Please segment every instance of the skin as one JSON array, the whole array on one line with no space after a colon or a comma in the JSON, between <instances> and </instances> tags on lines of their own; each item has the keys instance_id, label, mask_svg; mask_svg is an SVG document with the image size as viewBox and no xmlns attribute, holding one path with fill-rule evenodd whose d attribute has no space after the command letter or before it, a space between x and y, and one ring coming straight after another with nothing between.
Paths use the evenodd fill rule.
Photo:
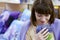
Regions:
<instances>
[{"instance_id":1,"label":"skin","mask_svg":"<svg viewBox=\"0 0 60 40\"><path fill-rule=\"evenodd\" d=\"M47 38L48 33L49 35L48 29L44 28L41 30L41 31L36 34L34 34L33 39L34 40L46 40Z\"/></svg>"},{"instance_id":2,"label":"skin","mask_svg":"<svg viewBox=\"0 0 60 40\"><path fill-rule=\"evenodd\" d=\"M42 25L47 24L50 18L50 15L48 14L38 14L36 11L35 14L37 22L38 25Z\"/></svg>"},{"instance_id":3,"label":"skin","mask_svg":"<svg viewBox=\"0 0 60 40\"><path fill-rule=\"evenodd\" d=\"M37 22L37 25L43 25L49 23L48 20L49 22L50 16L49 14L38 14L36 11L35 14ZM33 40L46 40L47 38L48 33L49 35L48 29L44 28L40 31L41 32L36 33L34 37L33 36Z\"/></svg>"}]
</instances>

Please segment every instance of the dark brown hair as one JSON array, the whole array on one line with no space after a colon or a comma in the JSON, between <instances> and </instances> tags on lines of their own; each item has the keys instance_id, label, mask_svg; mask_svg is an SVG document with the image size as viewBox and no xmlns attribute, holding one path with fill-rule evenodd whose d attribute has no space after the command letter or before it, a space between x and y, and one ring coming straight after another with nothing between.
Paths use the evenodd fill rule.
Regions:
<instances>
[{"instance_id":1,"label":"dark brown hair","mask_svg":"<svg viewBox=\"0 0 60 40\"><path fill-rule=\"evenodd\" d=\"M31 23L36 26L36 22L35 11L40 14L50 14L51 16L49 22L51 25L54 21L54 7L52 1L53 0L36 0L33 5L31 12Z\"/></svg>"}]
</instances>

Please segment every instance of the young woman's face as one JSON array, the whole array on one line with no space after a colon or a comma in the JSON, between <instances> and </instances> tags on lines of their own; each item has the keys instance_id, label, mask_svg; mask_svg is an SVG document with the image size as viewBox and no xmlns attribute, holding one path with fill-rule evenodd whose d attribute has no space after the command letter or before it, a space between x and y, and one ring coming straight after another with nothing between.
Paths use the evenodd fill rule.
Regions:
<instances>
[{"instance_id":1,"label":"young woman's face","mask_svg":"<svg viewBox=\"0 0 60 40\"><path fill-rule=\"evenodd\" d=\"M35 16L38 24L43 25L43 24L47 24L50 18L50 14L40 14L36 12L35 11Z\"/></svg>"}]
</instances>

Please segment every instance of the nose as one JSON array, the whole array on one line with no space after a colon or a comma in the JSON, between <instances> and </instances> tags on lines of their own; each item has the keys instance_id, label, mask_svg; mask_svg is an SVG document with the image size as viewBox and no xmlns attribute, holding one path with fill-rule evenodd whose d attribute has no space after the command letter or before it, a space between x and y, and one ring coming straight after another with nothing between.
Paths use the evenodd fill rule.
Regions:
<instances>
[{"instance_id":1,"label":"nose","mask_svg":"<svg viewBox=\"0 0 60 40\"><path fill-rule=\"evenodd\" d=\"M41 21L45 21L46 19L46 17L44 15L42 18L41 16Z\"/></svg>"}]
</instances>

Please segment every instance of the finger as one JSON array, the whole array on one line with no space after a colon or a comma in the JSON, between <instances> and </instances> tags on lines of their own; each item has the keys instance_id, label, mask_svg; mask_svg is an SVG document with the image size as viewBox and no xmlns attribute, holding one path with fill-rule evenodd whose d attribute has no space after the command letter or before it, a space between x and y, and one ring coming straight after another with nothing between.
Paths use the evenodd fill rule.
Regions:
<instances>
[{"instance_id":1,"label":"finger","mask_svg":"<svg viewBox=\"0 0 60 40\"><path fill-rule=\"evenodd\" d=\"M42 36L39 36L40 40L45 40L47 39Z\"/></svg>"},{"instance_id":2,"label":"finger","mask_svg":"<svg viewBox=\"0 0 60 40\"><path fill-rule=\"evenodd\" d=\"M48 31L43 37L46 38L47 38L47 37L49 33Z\"/></svg>"},{"instance_id":3,"label":"finger","mask_svg":"<svg viewBox=\"0 0 60 40\"><path fill-rule=\"evenodd\" d=\"M47 29L41 34L44 35L48 32L48 29Z\"/></svg>"},{"instance_id":4,"label":"finger","mask_svg":"<svg viewBox=\"0 0 60 40\"><path fill-rule=\"evenodd\" d=\"M48 36L45 38L43 39L47 40Z\"/></svg>"},{"instance_id":5,"label":"finger","mask_svg":"<svg viewBox=\"0 0 60 40\"><path fill-rule=\"evenodd\" d=\"M42 33L41 34L46 30L46 29L46 27L42 29L38 34Z\"/></svg>"}]
</instances>

